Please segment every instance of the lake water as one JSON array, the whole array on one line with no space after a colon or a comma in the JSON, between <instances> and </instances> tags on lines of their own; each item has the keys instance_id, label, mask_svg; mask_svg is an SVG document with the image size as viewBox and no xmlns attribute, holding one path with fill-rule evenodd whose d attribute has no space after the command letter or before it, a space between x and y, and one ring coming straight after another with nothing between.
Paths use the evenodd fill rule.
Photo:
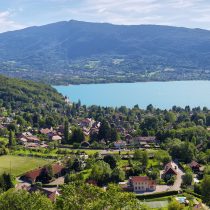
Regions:
<instances>
[{"instance_id":1,"label":"lake water","mask_svg":"<svg viewBox=\"0 0 210 210\"><path fill-rule=\"evenodd\" d=\"M188 105L191 107L201 106L202 107L206 106L206 107L210 108L210 81L177 81L175 82L157 82L135 83L94 84L84 85L58 86L54 86L57 90L65 96L68 96L72 102L77 102L80 98L82 104L89 105L94 105L107 106L118 107L123 106L132 107L137 104L138 104L140 108L146 108L147 105L152 104L157 108L166 109L172 108L173 105L184 107Z\"/></svg>"}]
</instances>

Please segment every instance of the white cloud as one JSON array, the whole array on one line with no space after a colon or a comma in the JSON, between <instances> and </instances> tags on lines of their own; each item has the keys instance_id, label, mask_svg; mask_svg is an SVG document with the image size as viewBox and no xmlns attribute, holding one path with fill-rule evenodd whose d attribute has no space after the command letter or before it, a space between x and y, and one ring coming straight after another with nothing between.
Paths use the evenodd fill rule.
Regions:
<instances>
[{"instance_id":1,"label":"white cloud","mask_svg":"<svg viewBox=\"0 0 210 210\"><path fill-rule=\"evenodd\" d=\"M25 27L25 25L21 24L20 24L16 22L11 19L12 13L9 11L2 11L4 12L0 12L0 32L8 31L11 30L15 30L20 29Z\"/></svg>"},{"instance_id":2,"label":"white cloud","mask_svg":"<svg viewBox=\"0 0 210 210\"><path fill-rule=\"evenodd\" d=\"M12 3L7 7L13 9L0 13L0 31L17 29L24 27L18 22L22 22L26 25L42 25L47 23L73 19L78 20L94 22L107 22L115 24L155 24L166 25L181 26L195 28L201 27L210 29L209 12L210 14L210 0L39 0L35 1L29 0L10 0L17 4L15 7Z\"/></svg>"}]
</instances>

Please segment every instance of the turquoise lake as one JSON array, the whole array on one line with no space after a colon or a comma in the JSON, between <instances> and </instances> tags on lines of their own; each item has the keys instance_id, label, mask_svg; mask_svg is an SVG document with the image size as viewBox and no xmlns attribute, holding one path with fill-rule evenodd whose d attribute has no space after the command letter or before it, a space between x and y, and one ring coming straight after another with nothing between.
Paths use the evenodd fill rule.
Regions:
<instances>
[{"instance_id":1,"label":"turquoise lake","mask_svg":"<svg viewBox=\"0 0 210 210\"><path fill-rule=\"evenodd\" d=\"M157 108L166 109L170 109L174 105L182 107L188 105L191 107L197 107L197 106L210 108L210 81L177 81L173 82L156 82L134 83L125 83L103 84L76 85L66 86L54 86L57 90L65 96L69 97L71 102L78 102L79 98L83 104L88 105L94 105L107 106L118 107L123 106L132 107L137 104L138 104L140 108L146 108L147 105L152 104Z\"/></svg>"}]
</instances>

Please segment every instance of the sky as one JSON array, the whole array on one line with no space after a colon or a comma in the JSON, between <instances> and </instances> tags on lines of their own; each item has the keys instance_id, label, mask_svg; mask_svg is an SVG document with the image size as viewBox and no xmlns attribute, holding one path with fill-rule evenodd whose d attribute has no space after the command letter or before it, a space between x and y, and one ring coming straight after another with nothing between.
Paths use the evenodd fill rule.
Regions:
<instances>
[{"instance_id":1,"label":"sky","mask_svg":"<svg viewBox=\"0 0 210 210\"><path fill-rule=\"evenodd\" d=\"M167 25L194 28L201 28L210 30L210 0L0 0L0 32L2 32L20 29L31 26L44 25L46 24L60 21L77 20L92 22L104 22L108 23L129 25L150 24Z\"/></svg>"}]
</instances>

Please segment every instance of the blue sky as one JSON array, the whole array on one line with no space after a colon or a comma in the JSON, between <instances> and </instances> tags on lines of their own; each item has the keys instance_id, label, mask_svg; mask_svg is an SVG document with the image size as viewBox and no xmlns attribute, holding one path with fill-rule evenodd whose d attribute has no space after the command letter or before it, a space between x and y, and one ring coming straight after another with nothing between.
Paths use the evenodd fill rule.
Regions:
<instances>
[{"instance_id":1,"label":"blue sky","mask_svg":"<svg viewBox=\"0 0 210 210\"><path fill-rule=\"evenodd\" d=\"M19 29L30 26L39 25L60 21L73 19L94 22L107 22L115 24L156 24L188 27L193 28L199 28L210 29L210 0L0 0L0 32Z\"/></svg>"}]
</instances>

